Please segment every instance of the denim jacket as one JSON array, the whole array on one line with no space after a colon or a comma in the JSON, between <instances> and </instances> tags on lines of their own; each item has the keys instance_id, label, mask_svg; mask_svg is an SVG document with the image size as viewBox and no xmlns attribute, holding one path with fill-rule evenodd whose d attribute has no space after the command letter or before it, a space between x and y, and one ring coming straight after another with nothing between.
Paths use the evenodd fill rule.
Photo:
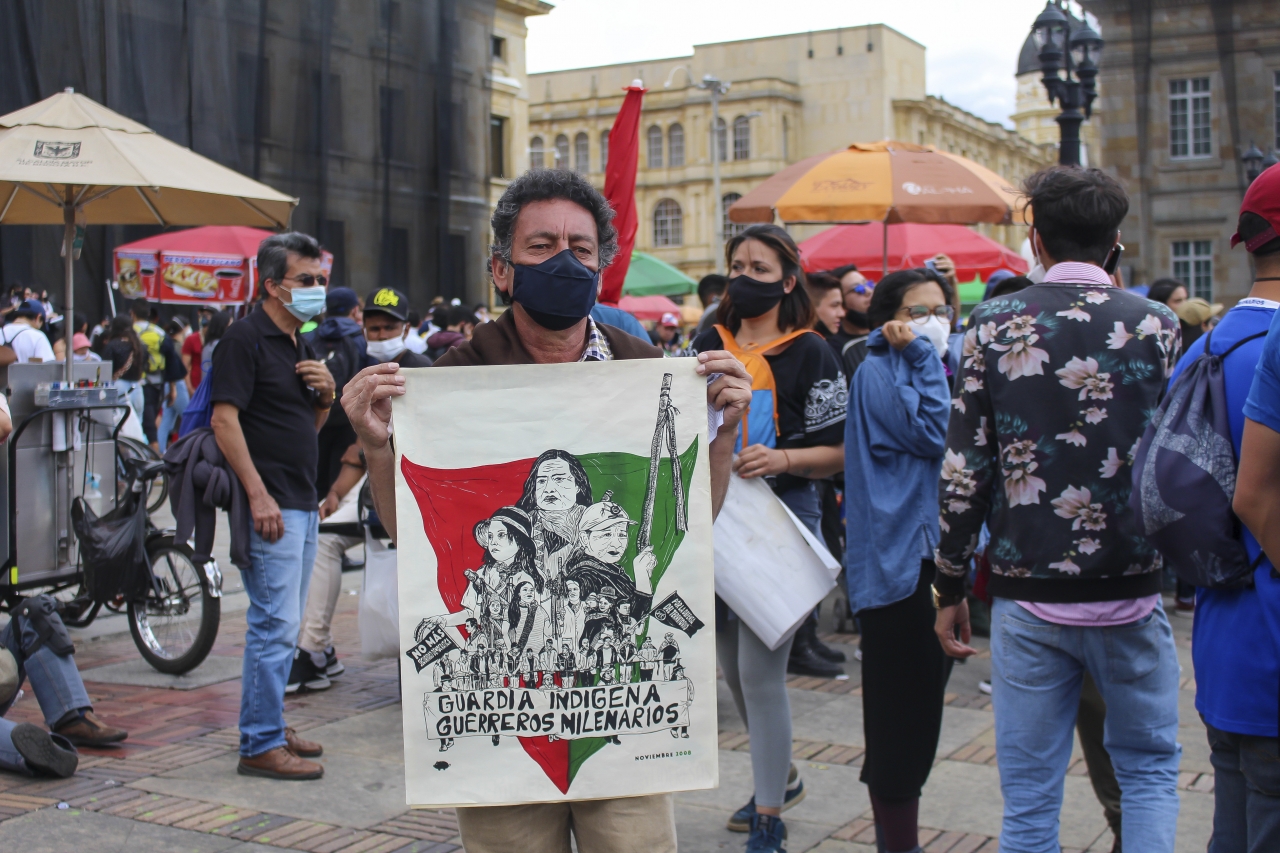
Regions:
<instances>
[{"instance_id":1,"label":"denim jacket","mask_svg":"<svg viewBox=\"0 0 1280 853\"><path fill-rule=\"evenodd\" d=\"M909 597L919 583L922 560L940 540L937 482L941 470L950 406L950 392L943 363L929 340L920 336L900 352L889 345L881 330L873 331L867 341L868 356L854 377L849 396L845 438L846 574L852 611L885 606Z\"/></svg>"}]
</instances>

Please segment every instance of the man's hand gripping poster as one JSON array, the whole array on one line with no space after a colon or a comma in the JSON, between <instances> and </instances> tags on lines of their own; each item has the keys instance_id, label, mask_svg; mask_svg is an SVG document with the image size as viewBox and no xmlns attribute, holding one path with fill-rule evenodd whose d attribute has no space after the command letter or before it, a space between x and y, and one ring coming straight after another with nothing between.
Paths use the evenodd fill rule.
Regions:
<instances>
[{"instance_id":1,"label":"man's hand gripping poster","mask_svg":"<svg viewBox=\"0 0 1280 853\"><path fill-rule=\"evenodd\" d=\"M402 689L407 803L425 806L507 804L618 797L714 787L718 783L714 628L703 623L713 615L713 557L705 379L696 374L694 358L568 364L407 370L406 395L394 401Z\"/></svg>"}]
</instances>

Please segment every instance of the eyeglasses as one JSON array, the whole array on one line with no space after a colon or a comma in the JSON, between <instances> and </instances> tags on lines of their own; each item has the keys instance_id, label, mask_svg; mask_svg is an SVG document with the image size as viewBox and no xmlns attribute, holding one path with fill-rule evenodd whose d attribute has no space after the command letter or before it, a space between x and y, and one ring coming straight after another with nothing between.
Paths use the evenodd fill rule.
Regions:
<instances>
[{"instance_id":1,"label":"eyeglasses","mask_svg":"<svg viewBox=\"0 0 1280 853\"><path fill-rule=\"evenodd\" d=\"M910 322L924 324L931 315L946 320L949 324L954 320L955 312L951 305L939 306L933 309L920 305L915 305L899 309L907 312Z\"/></svg>"},{"instance_id":2,"label":"eyeglasses","mask_svg":"<svg viewBox=\"0 0 1280 853\"><path fill-rule=\"evenodd\" d=\"M304 274L299 276L284 276L285 280L290 280L295 281L304 287L310 287L314 285L318 285L322 287L327 287L328 279L325 275L313 276L309 274Z\"/></svg>"},{"instance_id":3,"label":"eyeglasses","mask_svg":"<svg viewBox=\"0 0 1280 853\"><path fill-rule=\"evenodd\" d=\"M875 282L867 282L853 286L851 291L859 295L866 295L872 293L875 287Z\"/></svg>"}]
</instances>

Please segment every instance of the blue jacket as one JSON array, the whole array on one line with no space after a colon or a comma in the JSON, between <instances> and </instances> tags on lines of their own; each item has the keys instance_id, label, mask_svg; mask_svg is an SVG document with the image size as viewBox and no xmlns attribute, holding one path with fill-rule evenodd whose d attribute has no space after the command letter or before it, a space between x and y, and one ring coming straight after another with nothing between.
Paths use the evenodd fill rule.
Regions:
<instances>
[{"instance_id":1,"label":"blue jacket","mask_svg":"<svg viewBox=\"0 0 1280 853\"><path fill-rule=\"evenodd\" d=\"M890 346L879 328L867 340L868 356L854 377L850 390L845 434L846 574L852 611L886 606L911 596L920 580L921 561L939 541L938 483L942 467L951 403L944 365L930 341L920 336L900 352Z\"/></svg>"},{"instance_id":2,"label":"blue jacket","mask_svg":"<svg viewBox=\"0 0 1280 853\"><path fill-rule=\"evenodd\" d=\"M598 302L592 307L591 316L596 323L603 323L614 326L650 344L649 335L642 324L631 314L615 306L606 305Z\"/></svg>"}]
</instances>

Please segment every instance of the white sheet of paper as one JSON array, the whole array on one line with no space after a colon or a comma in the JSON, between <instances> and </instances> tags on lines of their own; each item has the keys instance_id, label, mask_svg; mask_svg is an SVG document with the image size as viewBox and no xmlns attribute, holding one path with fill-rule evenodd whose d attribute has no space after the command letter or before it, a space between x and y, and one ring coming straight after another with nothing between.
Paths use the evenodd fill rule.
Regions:
<instances>
[{"instance_id":1,"label":"white sheet of paper","mask_svg":"<svg viewBox=\"0 0 1280 853\"><path fill-rule=\"evenodd\" d=\"M392 402L395 423L401 655L407 803L419 806L510 804L619 797L716 787L718 772L713 558L705 377L697 376L695 358L676 358L576 364L406 369L406 394ZM554 648L570 637L626 635L626 617L609 597L633 595L638 607L645 589L634 581L595 582L617 567L633 573L640 525L625 524L627 549L621 556L596 550L606 565L593 575L583 574L584 552L598 546L588 529L562 551L545 548L558 517L544 502L555 491L537 458L554 448L572 455L588 480L593 506L602 506L605 488L620 489L611 502L625 518L639 523L644 518L655 446L661 487L651 505L653 551L667 550L670 559L653 592L651 608L666 604L663 622L653 612L638 625L659 655L647 681L601 682L643 677L643 663L590 665L585 687L556 673L551 679L509 660L491 669L492 648L532 650L536 636L552 636ZM537 594L529 573L503 574L480 563L502 552L489 533L495 526L518 545L521 536L500 522L476 526L510 505L525 506L534 524L537 568L548 583ZM676 496L666 435L661 429L660 389L669 374L675 447L683 459L696 442L696 460L681 470L686 479L687 531L676 535ZM552 580L579 579L580 597L596 585L595 609L580 609L582 624L570 619L568 585L564 598L554 598ZM486 610L490 593L498 599L487 626L462 633L466 615ZM591 513L568 479L564 494L581 526ZM471 650L466 667L454 644L476 648L487 638L493 646L479 665ZM575 761L574 775L561 773L564 755ZM494 583L482 587L462 569ZM526 619L543 607L547 618ZM618 744L599 737L616 733Z\"/></svg>"},{"instance_id":2,"label":"white sheet of paper","mask_svg":"<svg viewBox=\"0 0 1280 853\"><path fill-rule=\"evenodd\" d=\"M714 527L715 573L716 592L770 649L778 648L834 586L839 565L829 552L776 496L762 478L745 479L732 475L727 496Z\"/></svg>"}]
</instances>

